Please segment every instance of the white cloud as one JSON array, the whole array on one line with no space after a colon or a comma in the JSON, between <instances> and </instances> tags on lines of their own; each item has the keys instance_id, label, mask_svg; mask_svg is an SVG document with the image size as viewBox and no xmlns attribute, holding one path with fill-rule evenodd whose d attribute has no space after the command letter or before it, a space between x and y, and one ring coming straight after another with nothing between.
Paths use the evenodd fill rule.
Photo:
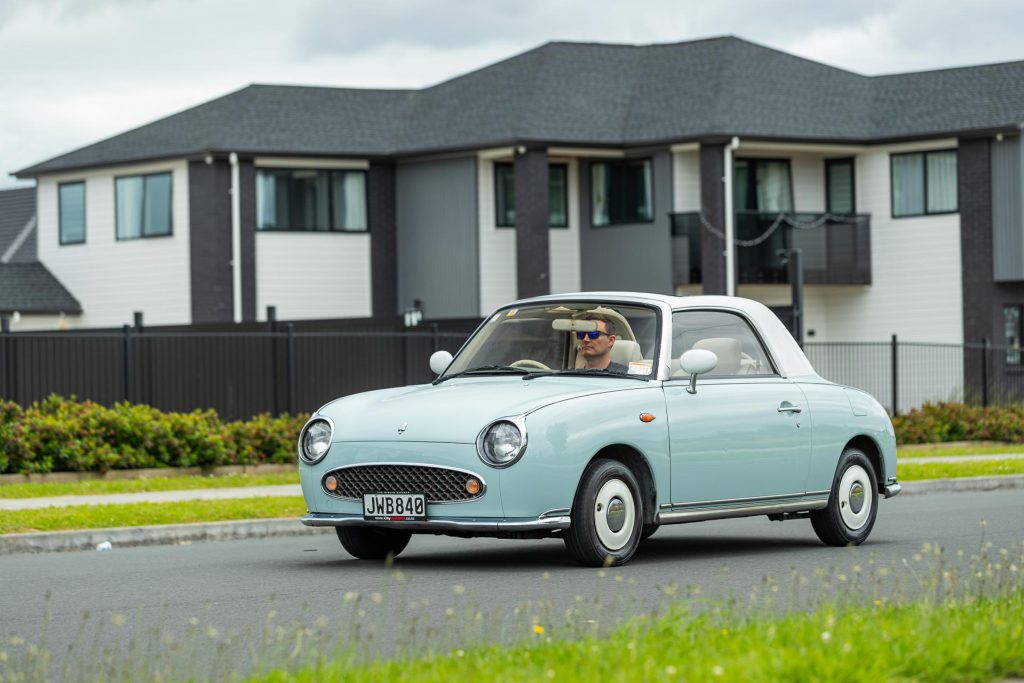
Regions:
<instances>
[{"instance_id":1,"label":"white cloud","mask_svg":"<svg viewBox=\"0 0 1024 683\"><path fill-rule=\"evenodd\" d=\"M349 0L95 0L0 0L0 121L0 172L19 169L213 98L253 82L373 87L422 87L473 70L552 40L641 43L670 42L730 34L860 73L875 74L1022 59L1024 50L1017 34L1024 23L1024 8L1018 0L936 4L930 0L782 0L772 3L750 0L687 1L645 0L631 3L609 0ZM0 186L12 183L0 176Z\"/></svg>"}]
</instances>

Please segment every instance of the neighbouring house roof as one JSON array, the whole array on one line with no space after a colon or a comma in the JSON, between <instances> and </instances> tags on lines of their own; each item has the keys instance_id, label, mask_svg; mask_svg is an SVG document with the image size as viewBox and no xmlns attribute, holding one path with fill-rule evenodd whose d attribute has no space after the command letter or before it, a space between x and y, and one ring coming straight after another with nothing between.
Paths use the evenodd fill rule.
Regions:
<instances>
[{"instance_id":1,"label":"neighbouring house roof","mask_svg":"<svg viewBox=\"0 0 1024 683\"><path fill-rule=\"evenodd\" d=\"M61 283L36 259L36 188L20 188L0 191L0 313L60 313L77 314L82 312L81 305Z\"/></svg>"},{"instance_id":2,"label":"neighbouring house roof","mask_svg":"<svg viewBox=\"0 0 1024 683\"><path fill-rule=\"evenodd\" d=\"M0 313L11 313L17 311L23 314L30 313L57 313L78 314L82 312L80 302L40 263L12 263L0 264Z\"/></svg>"},{"instance_id":3,"label":"neighbouring house roof","mask_svg":"<svg viewBox=\"0 0 1024 683\"><path fill-rule=\"evenodd\" d=\"M674 44L641 46L554 42L423 90L373 90L254 85L122 134L18 171L21 176L131 161L231 151L249 153L372 156L409 154L531 141L618 146L732 135L789 139L864 142L955 134L970 131L1016 129L1024 118L1024 61L886 76L867 77L735 38L722 37Z\"/></svg>"},{"instance_id":4,"label":"neighbouring house roof","mask_svg":"<svg viewBox=\"0 0 1024 683\"><path fill-rule=\"evenodd\" d=\"M4 190L0 191L0 263L19 263L36 261L36 242L35 219L36 212L35 187Z\"/></svg>"}]
</instances>

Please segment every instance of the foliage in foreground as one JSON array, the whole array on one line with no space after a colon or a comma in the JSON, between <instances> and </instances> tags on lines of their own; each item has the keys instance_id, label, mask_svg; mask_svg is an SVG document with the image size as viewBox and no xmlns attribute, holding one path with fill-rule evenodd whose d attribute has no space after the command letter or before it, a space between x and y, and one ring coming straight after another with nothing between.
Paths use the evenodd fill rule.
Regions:
<instances>
[{"instance_id":1,"label":"foliage in foreground","mask_svg":"<svg viewBox=\"0 0 1024 683\"><path fill-rule=\"evenodd\" d=\"M930 543L902 562L902 570L879 564L852 550L841 570L817 570L807 576L794 570L784 585L767 576L747 599L703 600L699 586L662 585L653 608L633 593L622 569L597 571L597 593L592 598L560 596L561 606L547 597L546 571L530 598L511 609L483 615L473 596L461 585L409 601L411 584L400 570L385 571L380 591L360 593L339 588L330 618L280 624L271 611L262 622L239 634L194 617L183 635L163 624L136 638L116 637L134 617L120 613L90 623L86 614L79 641L59 644L63 657L18 635L0 641L0 681L240 680L273 683L286 681L994 681L1024 675L1024 546L996 551L983 540L978 554L946 553ZM99 650L88 626L105 627L111 644ZM613 595L609 582L627 590Z\"/></svg>"},{"instance_id":2,"label":"foliage in foreground","mask_svg":"<svg viewBox=\"0 0 1024 683\"><path fill-rule=\"evenodd\" d=\"M295 461L295 441L306 417L286 414L276 417L264 413L246 421L222 422L213 410L184 413L164 412L146 405L119 402L110 408L90 401L79 402L54 395L23 408L14 403L0 400L0 472L41 473L66 471L81 472L104 472L114 469L181 467L210 468L223 465L252 465L266 463L291 463Z\"/></svg>"}]
</instances>

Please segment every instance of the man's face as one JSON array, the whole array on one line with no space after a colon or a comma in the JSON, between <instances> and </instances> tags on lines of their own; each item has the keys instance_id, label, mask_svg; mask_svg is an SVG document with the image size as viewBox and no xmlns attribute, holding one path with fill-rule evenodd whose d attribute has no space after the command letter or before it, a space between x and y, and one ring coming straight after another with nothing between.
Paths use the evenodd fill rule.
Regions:
<instances>
[{"instance_id":1,"label":"man's face","mask_svg":"<svg viewBox=\"0 0 1024 683\"><path fill-rule=\"evenodd\" d=\"M599 331L602 332L596 339L591 340L587 335L580 342L582 355L587 359L591 359L600 358L608 354L615 341L615 337L606 333L606 323L603 321L594 321Z\"/></svg>"}]
</instances>

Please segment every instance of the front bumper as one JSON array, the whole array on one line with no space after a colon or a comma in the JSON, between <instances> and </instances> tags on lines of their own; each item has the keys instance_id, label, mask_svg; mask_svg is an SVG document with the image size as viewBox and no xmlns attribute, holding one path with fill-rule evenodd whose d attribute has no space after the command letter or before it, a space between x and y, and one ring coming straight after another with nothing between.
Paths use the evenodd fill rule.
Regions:
<instances>
[{"instance_id":1,"label":"front bumper","mask_svg":"<svg viewBox=\"0 0 1024 683\"><path fill-rule=\"evenodd\" d=\"M553 532L569 528L571 521L568 515L532 518L467 518L433 517L426 520L413 522L366 520L362 515L356 514L308 512L301 520L306 526L361 526L403 529L416 532L478 536L495 536Z\"/></svg>"}]
</instances>

